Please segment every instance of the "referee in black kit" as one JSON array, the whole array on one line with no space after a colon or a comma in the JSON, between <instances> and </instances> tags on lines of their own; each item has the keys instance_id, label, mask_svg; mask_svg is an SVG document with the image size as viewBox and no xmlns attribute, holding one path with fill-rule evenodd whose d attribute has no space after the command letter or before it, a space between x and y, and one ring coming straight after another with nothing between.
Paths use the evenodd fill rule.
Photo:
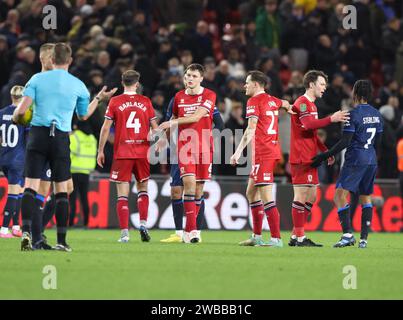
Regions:
<instances>
[{"instance_id":1,"label":"referee in black kit","mask_svg":"<svg viewBox=\"0 0 403 320\"><path fill-rule=\"evenodd\" d=\"M36 206L35 199L39 186L41 174L48 160L52 174L52 180L55 181L56 204L57 240L56 250L71 252L70 248L66 241L67 226L69 211L69 205L67 193L67 182L71 176L70 169L70 149L69 134L74 110L81 121L89 118L97 107L99 98L89 104L90 95L84 83L69 73L68 68L72 61L72 51L69 45L62 43L56 43L54 49L52 58L53 70L35 74L26 85L22 99L15 111L13 117L14 123L18 121L32 103L35 103L27 145L25 165L25 187L21 204L23 236L21 242L21 251L32 250L31 229L32 212Z\"/></svg>"}]
</instances>

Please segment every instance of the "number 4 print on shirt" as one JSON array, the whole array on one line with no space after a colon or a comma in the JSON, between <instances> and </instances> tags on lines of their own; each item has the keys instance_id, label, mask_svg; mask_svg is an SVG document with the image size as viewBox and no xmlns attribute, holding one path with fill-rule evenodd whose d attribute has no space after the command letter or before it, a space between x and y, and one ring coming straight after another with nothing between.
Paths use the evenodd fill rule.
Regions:
<instances>
[{"instance_id":1,"label":"number 4 print on shirt","mask_svg":"<svg viewBox=\"0 0 403 320\"><path fill-rule=\"evenodd\" d=\"M129 116L126 123L126 128L134 128L134 131L136 134L140 132L141 124L138 118L135 118L136 112L137 111L132 111Z\"/></svg>"}]
</instances>

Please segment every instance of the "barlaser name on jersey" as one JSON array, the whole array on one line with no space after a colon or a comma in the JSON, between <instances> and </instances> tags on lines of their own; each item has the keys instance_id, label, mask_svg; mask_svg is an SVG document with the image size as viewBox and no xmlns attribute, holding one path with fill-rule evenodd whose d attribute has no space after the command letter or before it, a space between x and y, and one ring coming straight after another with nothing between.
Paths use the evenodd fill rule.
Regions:
<instances>
[{"instance_id":1,"label":"barlaser name on jersey","mask_svg":"<svg viewBox=\"0 0 403 320\"><path fill-rule=\"evenodd\" d=\"M367 124L380 123L380 121L379 117L364 117L363 120L363 124Z\"/></svg>"},{"instance_id":2,"label":"barlaser name on jersey","mask_svg":"<svg viewBox=\"0 0 403 320\"><path fill-rule=\"evenodd\" d=\"M146 112L147 109L145 105L139 102L126 102L119 106L118 108L120 111L124 111L127 108L131 107L135 107L139 108L143 111Z\"/></svg>"}]
</instances>

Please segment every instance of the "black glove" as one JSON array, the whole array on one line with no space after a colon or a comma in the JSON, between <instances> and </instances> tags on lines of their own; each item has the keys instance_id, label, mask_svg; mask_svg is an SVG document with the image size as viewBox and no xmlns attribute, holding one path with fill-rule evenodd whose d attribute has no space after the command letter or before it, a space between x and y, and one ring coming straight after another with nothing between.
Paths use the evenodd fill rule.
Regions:
<instances>
[{"instance_id":1,"label":"black glove","mask_svg":"<svg viewBox=\"0 0 403 320\"><path fill-rule=\"evenodd\" d=\"M324 161L329 157L326 153L321 153L310 159L312 160L311 167L315 168L319 167L322 163Z\"/></svg>"}]
</instances>

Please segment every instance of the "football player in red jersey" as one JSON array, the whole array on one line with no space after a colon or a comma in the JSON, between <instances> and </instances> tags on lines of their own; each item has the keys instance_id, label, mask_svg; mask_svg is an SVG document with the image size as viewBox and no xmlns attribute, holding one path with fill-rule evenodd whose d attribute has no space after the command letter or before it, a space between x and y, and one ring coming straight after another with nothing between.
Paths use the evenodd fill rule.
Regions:
<instances>
[{"instance_id":1,"label":"football player in red jersey","mask_svg":"<svg viewBox=\"0 0 403 320\"><path fill-rule=\"evenodd\" d=\"M129 242L128 226L129 220L129 214L128 199L132 174L135 174L138 197L137 202L140 218L140 232L141 240L146 242L150 241L150 237L146 228L149 202L147 190L148 190L148 181L150 174L150 165L148 157L150 144L148 139L150 131L150 125L153 130L158 128L155 113L150 99L142 95L136 93L139 86L140 74L133 70L128 70L122 74L122 84L124 88L124 93L111 99L106 112L104 123L101 130L99 144L97 162L102 167L105 161L104 148L113 123L115 127L114 157L110 177L111 181L116 182L118 198L117 201L117 210L121 232L121 236L118 242Z\"/></svg>"},{"instance_id":2,"label":"football player in red jersey","mask_svg":"<svg viewBox=\"0 0 403 320\"><path fill-rule=\"evenodd\" d=\"M250 174L246 193L252 213L253 223L253 234L249 239L239 244L246 246L265 245L275 247L283 247L280 235L280 216L276 206L272 188L274 180L273 172L276 163L281 157L281 151L278 136L278 115L280 107L286 109L289 113L293 113L292 108L288 101L279 99L266 93L264 90L267 84L268 80L266 75L259 71L250 71L247 76L245 85L246 95L251 96L247 102L246 117L248 120L248 125L240 143L230 161L231 165L236 165L245 147L252 141L252 169ZM271 238L268 243L263 242L261 233L264 214L266 214L267 220L270 226Z\"/></svg>"},{"instance_id":3,"label":"football player in red jersey","mask_svg":"<svg viewBox=\"0 0 403 320\"><path fill-rule=\"evenodd\" d=\"M181 176L184 186L184 208L186 216L186 225L182 240L186 243L198 243L200 239L200 233L197 231L196 220L198 213L196 202L203 197L204 182L211 179L212 159L213 152L212 127L212 122L213 112L216 101L216 94L212 91L201 86L201 82L203 81L204 67L198 64L191 64L186 68L184 78L186 89L180 91L175 95L173 107L173 119L169 121L162 123L159 128L164 130L169 128L174 125L178 125L178 162Z\"/></svg>"},{"instance_id":4,"label":"football player in red jersey","mask_svg":"<svg viewBox=\"0 0 403 320\"><path fill-rule=\"evenodd\" d=\"M292 207L292 216L294 227L289 245L292 246L322 246L305 237L304 230L304 225L313 205L316 200L317 186L319 184L317 168L313 168L309 165L313 162L311 159L317 155L318 151L325 152L328 148L317 138L317 129L325 127L329 125L333 122L347 122L350 114L346 111L339 111L330 116L318 120L318 114L316 106L314 102L318 98L322 97L327 85L327 75L321 71L311 70L305 74L303 81L306 91L304 95L299 97L294 103L293 110L295 113L292 117L291 126L290 162L291 166L292 181L294 192L294 197ZM332 165L335 161L334 157L328 158L328 165Z\"/></svg>"}]
</instances>

